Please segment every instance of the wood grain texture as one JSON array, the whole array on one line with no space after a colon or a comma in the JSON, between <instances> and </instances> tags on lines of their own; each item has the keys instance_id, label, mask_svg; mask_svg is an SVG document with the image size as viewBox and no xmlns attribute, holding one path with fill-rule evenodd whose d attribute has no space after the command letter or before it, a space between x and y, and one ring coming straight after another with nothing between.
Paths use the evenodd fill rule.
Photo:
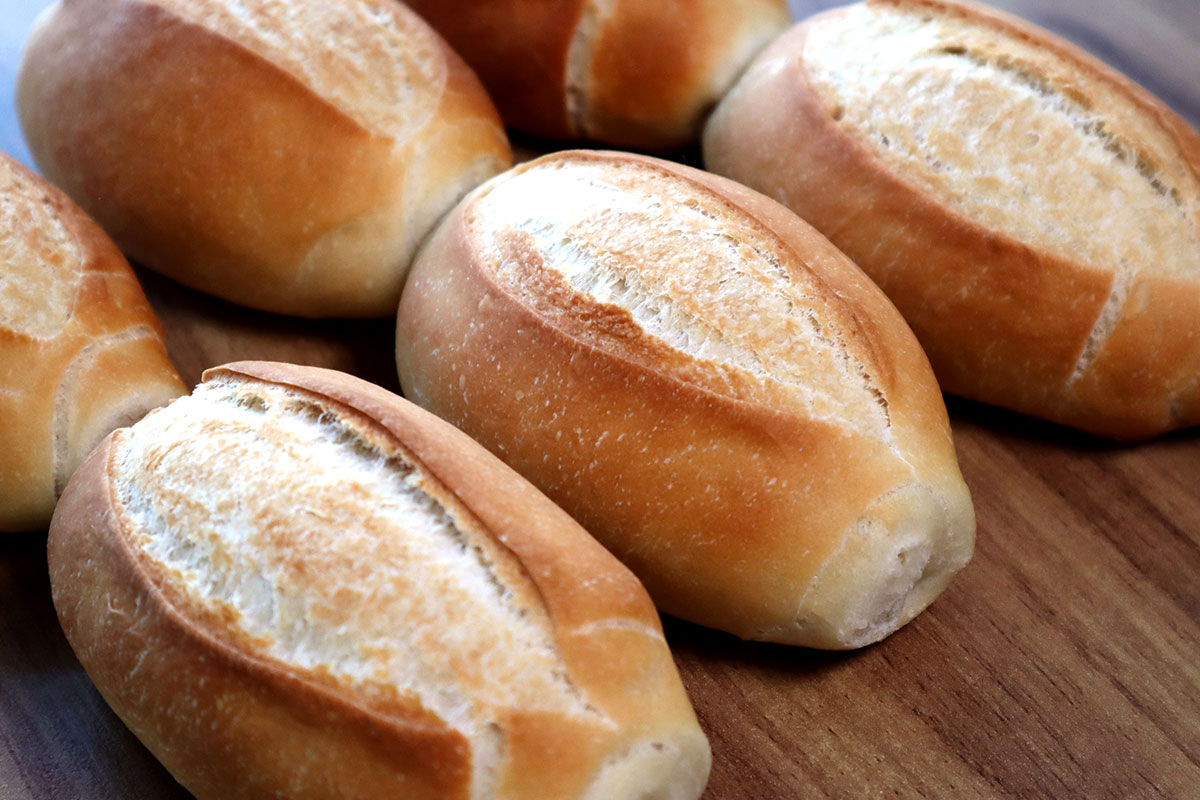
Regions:
<instances>
[{"instance_id":1,"label":"wood grain texture","mask_svg":"<svg viewBox=\"0 0 1200 800\"><path fill-rule=\"evenodd\" d=\"M975 495L980 524L977 558L928 612L882 645L851 655L799 655L780 649L717 642L710 633L677 625L667 629L717 752L777 752L769 760L719 761L710 788L712 798L857 797L1189 798L1200 792L1200 687L1197 571L1200 566L1200 506L1194 490L1200 477L1200 437L1191 432L1137 448L1117 448L982 406L950 403L964 474Z\"/></svg>"},{"instance_id":2,"label":"wood grain texture","mask_svg":"<svg viewBox=\"0 0 1200 800\"><path fill-rule=\"evenodd\" d=\"M714 751L714 769L706 800L776 800L804 798L1200 798L1200 431L1186 432L1135 447L1117 446L981 405L949 401L962 468L975 499L980 531L975 559L931 609L886 642L857 653L831 654L740 642L724 635L668 619L667 635ZM184 800L188 797L112 715L75 661L57 625L50 601L42 535L0 538L0 800ZM299 321L249 311L198 295L144 271L140 274L168 332L168 347L185 380L194 383L205 367L240 358L272 358L343 369L395 389L390 322ZM1141 3L1011 0L1003 4L1061 32L1125 70L1192 121L1200 124L1200 2L1170 0ZM792 3L806 14L821 3Z\"/></svg>"}]
</instances>

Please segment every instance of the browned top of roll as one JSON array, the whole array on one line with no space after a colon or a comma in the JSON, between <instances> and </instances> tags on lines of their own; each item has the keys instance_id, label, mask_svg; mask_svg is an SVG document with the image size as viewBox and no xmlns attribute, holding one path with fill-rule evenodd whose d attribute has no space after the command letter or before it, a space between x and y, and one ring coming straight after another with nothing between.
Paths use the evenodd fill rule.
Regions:
<instances>
[{"instance_id":1,"label":"browned top of roll","mask_svg":"<svg viewBox=\"0 0 1200 800\"><path fill-rule=\"evenodd\" d=\"M856 646L883 637L926 607L970 556L974 525L969 496L959 473L941 395L920 346L886 297L826 239L780 205L731 181L658 159L619 153L575 151L551 154L497 177L468 197L429 240L401 302L396 357L406 395L466 430L543 489L637 571L663 610L744 636L828 647Z\"/></svg>"},{"instance_id":2,"label":"browned top of roll","mask_svg":"<svg viewBox=\"0 0 1200 800\"><path fill-rule=\"evenodd\" d=\"M6 446L0 457L0 530L20 530L48 523L56 496L88 451L108 432L183 391L182 384L165 356L161 329L129 265L94 222L57 189L10 158L0 154L0 425L5 431Z\"/></svg>"},{"instance_id":3,"label":"browned top of roll","mask_svg":"<svg viewBox=\"0 0 1200 800\"><path fill-rule=\"evenodd\" d=\"M57 606L82 661L116 709L183 783L203 797L252 796L281 791L297 797L328 796L322 778L295 778L333 768L306 725L286 726L261 742L253 738L253 717L318 709L353 750L358 773L335 791L344 796L385 796L409 785L414 796L470 798L597 797L623 781L647 788L678 783L679 798L697 796L707 774L708 752L672 664L653 606L635 578L557 507L460 432L394 395L343 373L248 361L209 370L195 392L112 437L100 460L88 465L56 520L52 556ZM79 595L119 596L143 593L142 604L163 626L144 647L143 681L190 654L228 665L221 676L187 686L186 696L212 726L173 723L171 702L123 674L120 653L104 655L106 618L77 611ZM120 554L130 587L94 579L84 554L91 549ZM266 756L265 747L293 754L291 772L246 769ZM250 684L258 689L249 712L222 699ZM108 507L99 511L85 499L99 487ZM630 683L646 686L647 696L629 690Z\"/></svg>"},{"instance_id":4,"label":"browned top of roll","mask_svg":"<svg viewBox=\"0 0 1200 800\"><path fill-rule=\"evenodd\" d=\"M703 117L754 54L787 25L788 13L783 0L506 0L484 3L449 0L413 0L409 4L445 36L481 76L509 125L537 134L559 138L588 139L637 148L663 149L682 145L695 138Z\"/></svg>"},{"instance_id":5,"label":"browned top of roll","mask_svg":"<svg viewBox=\"0 0 1200 800\"><path fill-rule=\"evenodd\" d=\"M339 111L375 133L403 140L426 123L436 108L448 71L437 39L424 34L424 25L394 2L279 3L268 0L153 0L154 5L243 47L280 68Z\"/></svg>"},{"instance_id":6,"label":"browned top of roll","mask_svg":"<svg viewBox=\"0 0 1200 800\"><path fill-rule=\"evenodd\" d=\"M706 166L781 199L853 257L888 293L918 334L947 390L1111 436L1136 439L1200 421L1200 350L1194 321L1200 305L1200 135L1156 98L1112 68L1045 30L978 4L948 0L873 0L813 16L763 52L714 113L705 137Z\"/></svg>"},{"instance_id":7,"label":"browned top of roll","mask_svg":"<svg viewBox=\"0 0 1200 800\"><path fill-rule=\"evenodd\" d=\"M75 0L50 7L30 36L17 86L22 126L40 168L100 221L130 257L198 289L256 308L312 316L379 316L394 310L411 256L430 227L462 194L511 163L511 154L498 115L474 74L437 34L411 10L395 0L353 0L349 2L184 0Z\"/></svg>"},{"instance_id":8,"label":"browned top of roll","mask_svg":"<svg viewBox=\"0 0 1200 800\"><path fill-rule=\"evenodd\" d=\"M804 68L827 103L840 110L839 117L887 165L946 206L981 225L1062 258L1082 261L1099 269L1143 269L1200 277L1200 137L1152 96L1089 55L1042 30L977 5L931 0L871 0L809 22L804 48ZM870 47L871 59L857 57L862 47Z\"/></svg>"},{"instance_id":9,"label":"browned top of roll","mask_svg":"<svg viewBox=\"0 0 1200 800\"><path fill-rule=\"evenodd\" d=\"M69 321L84 268L84 259L79 245L60 213L54 211L54 200L45 183L8 158L0 158L0 214L5 224L4 234L0 239L0 261L4 266L0 279L0 323L10 334L38 339L49 339L60 333Z\"/></svg>"},{"instance_id":10,"label":"browned top of roll","mask_svg":"<svg viewBox=\"0 0 1200 800\"><path fill-rule=\"evenodd\" d=\"M681 180L663 161L575 153L551 156L496 183L472 204L468 223L482 263L494 269L501 284L537 311L545 321L594 346L686 380L727 398L786 407L879 440L892 437L885 391L895 381L892 355L875 346L885 320L868 318L839 297L819 271L807 269L800 259L835 260L835 251L820 252L817 234L802 257L770 228L694 178Z\"/></svg>"}]
</instances>

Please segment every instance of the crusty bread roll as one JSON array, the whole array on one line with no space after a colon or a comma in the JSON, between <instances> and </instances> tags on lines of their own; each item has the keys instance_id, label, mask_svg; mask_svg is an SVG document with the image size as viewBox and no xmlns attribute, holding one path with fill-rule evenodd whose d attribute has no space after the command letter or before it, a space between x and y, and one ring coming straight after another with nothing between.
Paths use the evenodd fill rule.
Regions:
<instances>
[{"instance_id":1,"label":"crusty bread roll","mask_svg":"<svg viewBox=\"0 0 1200 800\"><path fill-rule=\"evenodd\" d=\"M466 436L395 395L340 372L247 361L210 370L195 392L107 439L71 480L50 531L49 560L54 601L68 639L108 703L198 800L329 800L490 800L651 798L693 800L702 792L709 768L709 749L682 687L654 608L637 580L556 506Z\"/></svg>"},{"instance_id":2,"label":"crusty bread roll","mask_svg":"<svg viewBox=\"0 0 1200 800\"><path fill-rule=\"evenodd\" d=\"M756 52L787 28L789 16L784 0L494 0L482 3L471 0L408 0L408 4L440 31L486 83L507 124L532 133L555 138L587 139L639 149L668 149L697 140L703 119Z\"/></svg>"},{"instance_id":3,"label":"crusty bread roll","mask_svg":"<svg viewBox=\"0 0 1200 800\"><path fill-rule=\"evenodd\" d=\"M638 573L663 611L749 638L846 649L879 640L926 608L971 556L974 528L973 507L959 471L942 399L924 354L896 311L853 264L795 215L767 198L721 178L653 158L569 151L520 166L471 193L434 233L416 263L399 309L397 363L406 396L459 426L536 484Z\"/></svg>"},{"instance_id":4,"label":"crusty bread roll","mask_svg":"<svg viewBox=\"0 0 1200 800\"><path fill-rule=\"evenodd\" d=\"M162 329L127 262L103 232L65 195L6 155L0 154L0 430L4 431L0 459L0 531L11 532L44 528L49 522L58 494L87 454L112 429L131 422L186 390L165 354Z\"/></svg>"},{"instance_id":5,"label":"crusty bread roll","mask_svg":"<svg viewBox=\"0 0 1200 800\"><path fill-rule=\"evenodd\" d=\"M25 135L41 170L95 216L130 257L197 289L260 309L307 316L380 316L394 313L404 275L419 240L466 191L511 164L511 152L494 108L474 75L427 25L396 0L63 0L42 17L27 46L19 77L18 104Z\"/></svg>"},{"instance_id":6,"label":"crusty bread roll","mask_svg":"<svg viewBox=\"0 0 1200 800\"><path fill-rule=\"evenodd\" d=\"M1093 58L1045 31L978 5L932 0L876 0L812 17L762 53L713 115L704 139L706 165L784 202L830 238L884 289L914 328L945 390L1112 437L1135 439L1200 422L1200 137L1157 99Z\"/></svg>"}]
</instances>

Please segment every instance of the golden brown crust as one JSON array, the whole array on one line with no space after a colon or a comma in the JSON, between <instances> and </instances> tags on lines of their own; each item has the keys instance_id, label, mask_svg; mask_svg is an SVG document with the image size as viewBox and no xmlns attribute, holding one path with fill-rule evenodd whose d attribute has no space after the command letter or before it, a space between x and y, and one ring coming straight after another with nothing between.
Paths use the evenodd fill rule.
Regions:
<instances>
[{"instance_id":1,"label":"golden brown crust","mask_svg":"<svg viewBox=\"0 0 1200 800\"><path fill-rule=\"evenodd\" d=\"M677 165L625 154L559 153L517 168L471 195L435 232L419 260L401 305L397 334L397 363L406 395L469 433L559 503L638 574L662 610L742 635L830 647L854 646L854 632L796 616L824 614L820 598L801 599L805 588L836 562L847 532L875 500L907 484L926 482L945 505L947 569L929 582L939 590L969 555L974 522L957 467L942 402L923 354L887 300L830 244L784 208L725 180ZM603 307L578 297L561 316L529 305L500 281L470 223L489 188L547 164L627 165L707 191L713 202L757 221L790 252L787 268L811 273L852 322L842 327L856 358L871 365L891 416L891 443L871 439L837 421L808 418L794 403L750 391L716 392L694 376L703 365L653 357L634 336L617 346L598 344L587 330Z\"/></svg>"},{"instance_id":2,"label":"golden brown crust","mask_svg":"<svg viewBox=\"0 0 1200 800\"><path fill-rule=\"evenodd\" d=\"M58 225L66 237L60 248L41 251L28 263L7 263L10 282L51 273L55 261L64 272L56 281L75 281L62 306L62 325L44 336L29 333L19 307L11 310L18 315L0 329L0 374L7 376L0 386L0 423L4 428L6 445L0 463L0 531L24 531L46 526L58 495L73 470L104 435L185 391L182 383L167 357L162 329L127 262L100 228L61 192L8 157L0 155L0 172L16 180L9 188L38 210L28 224L35 227ZM15 229L14 219L0 219L10 237ZM37 302L51 303L50 297L38 297Z\"/></svg>"},{"instance_id":3,"label":"golden brown crust","mask_svg":"<svg viewBox=\"0 0 1200 800\"><path fill-rule=\"evenodd\" d=\"M297 799L335 796L368 800L389 795L422 798L465 797L469 774L463 737L424 716L382 718L363 711L319 685L225 645L171 606L129 544L120 519L111 513L113 502L110 474L111 438L88 457L56 511L48 551L55 605L66 636L98 689L127 725L191 792L200 798L247 798L274 796L282 790ZM303 789L291 786L296 774L307 774Z\"/></svg>"},{"instance_id":4,"label":"golden brown crust","mask_svg":"<svg viewBox=\"0 0 1200 800\"><path fill-rule=\"evenodd\" d=\"M232 635L227 623L206 617L182 592L179 579L130 546L132 532L112 482L120 439L111 439L89 461L65 494L51 532L50 559L55 602L70 642L106 699L173 774L199 798L253 798L281 794L293 798L469 798L473 760L483 758L466 737L399 688L393 695L366 702L326 672L313 672L271 657L255 641ZM461 433L388 392L342 373L277 364L245 361L208 370L204 381L238 381L283 387L395 438L437 483L519 561L553 621L554 641L566 674L596 713L584 718L519 708L505 709L495 723L504 742L492 798L582 798L624 748L649 739L678 748L679 767L698 795L707 771L707 749L665 645L655 611L636 580L560 510Z\"/></svg>"},{"instance_id":5,"label":"golden brown crust","mask_svg":"<svg viewBox=\"0 0 1200 800\"><path fill-rule=\"evenodd\" d=\"M614 0L610 21L598 31L592 47L587 108L582 117L580 133L592 140L661 151L697 140L704 118L753 55L784 29L789 18L785 3L774 0Z\"/></svg>"},{"instance_id":6,"label":"golden brown crust","mask_svg":"<svg viewBox=\"0 0 1200 800\"><path fill-rule=\"evenodd\" d=\"M1090 78L1103 83L1138 106L1141 111L1154 118L1155 122L1168 130L1183 152L1193 172L1200 170L1200 138L1194 129L1157 97L1125 75L1082 48L1022 18L974 0L868 0L874 4L899 8L925 8L938 12L948 12L969 20L976 20L985 23L1002 34L1030 44L1070 62Z\"/></svg>"},{"instance_id":7,"label":"golden brown crust","mask_svg":"<svg viewBox=\"0 0 1200 800\"><path fill-rule=\"evenodd\" d=\"M392 434L445 486L477 516L486 529L518 557L537 586L556 625L574 629L615 615L651 626L657 626L657 615L632 573L616 564L605 550L568 516L526 481L459 431L422 409L373 384L336 371L271 362L235 362L205 371L204 381L229 373L294 387L328 398L359 412Z\"/></svg>"},{"instance_id":8,"label":"golden brown crust","mask_svg":"<svg viewBox=\"0 0 1200 800\"><path fill-rule=\"evenodd\" d=\"M925 348L942 385L948 391L1116 438L1141 438L1199 422L1196 378L1200 373L1200 340L1179 333L1193 328L1200 312L1200 288L1194 276L1156 273L1156 265L1138 269L1124 288L1114 269L1052 251L972 219L935 196L922 181L888 163L855 129L840 122L841 114L815 84L803 57L810 30L849 11L835 10L803 22L762 53L714 115L704 137L707 167L775 196L823 232L873 278L900 309ZM1078 75L1062 92L1109 91L1131 104L1178 151L1179 163L1154 165L1164 170L1184 169L1184 180L1196 181L1200 137L1151 94L1077 48L1029 24L977 4L928 0L877 0L870 5L920 13L922 9L979 24L1067 61ZM1119 312L1094 358L1088 355L1094 327L1111 306ZM1048 65L1043 80L1064 81ZM1200 211L1191 211L1192 226L1200 229Z\"/></svg>"},{"instance_id":9,"label":"golden brown crust","mask_svg":"<svg viewBox=\"0 0 1200 800\"><path fill-rule=\"evenodd\" d=\"M431 24L472 67L487 87L506 123L516 128L555 138L566 138L574 134L568 119L563 89L566 84L567 51L587 0L524 0L463 4L441 0L413 0L407 4Z\"/></svg>"},{"instance_id":10,"label":"golden brown crust","mask_svg":"<svg viewBox=\"0 0 1200 800\"><path fill-rule=\"evenodd\" d=\"M493 107L469 69L426 25L397 3L395 12L406 24L399 35L416 37L434 61L413 77L411 109L403 104L388 114L417 113L412 125L369 124L345 106L355 101L352 86L333 99L266 55L150 0L123 0L117 4L72 0L50 10L28 44L19 81L19 106L26 135L42 169L100 220L130 256L188 285L257 308L309 316L382 315L394 310L408 260L427 227L468 188L512 163L507 141ZM358 101L368 118L377 101L364 92ZM367 49L381 30L359 33Z\"/></svg>"},{"instance_id":11,"label":"golden brown crust","mask_svg":"<svg viewBox=\"0 0 1200 800\"><path fill-rule=\"evenodd\" d=\"M752 54L786 26L788 13L782 0L613 0L604 3L593 0L511 0L479 4L428 0L408 3L450 41L486 83L508 125L547 137L593 140L635 148L660 150L683 145L696 138L701 120Z\"/></svg>"}]
</instances>

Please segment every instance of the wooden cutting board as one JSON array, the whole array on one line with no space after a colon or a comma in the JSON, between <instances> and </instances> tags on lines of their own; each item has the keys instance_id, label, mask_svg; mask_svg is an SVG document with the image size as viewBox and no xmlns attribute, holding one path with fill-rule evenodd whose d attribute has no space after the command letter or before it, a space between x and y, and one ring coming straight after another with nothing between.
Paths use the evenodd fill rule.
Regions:
<instances>
[{"instance_id":1,"label":"wooden cutting board","mask_svg":"<svg viewBox=\"0 0 1200 800\"><path fill-rule=\"evenodd\" d=\"M1200 430L1137 446L1118 446L1005 412L951 399L949 406L964 475L975 497L979 526L976 558L932 608L889 640L860 652L839 655L753 643L667 619L666 633L715 754L707 800L819 798L1200 798ZM108 709L76 662L58 628L49 596L42 534L0 539L0 800L181 800L188 797ZM245 357L284 360L343 369L397 390L392 354L392 322L310 322L251 312L189 291L144 271L145 286L166 327L171 355L186 380L195 383L205 367ZM1010 0L1008 6L1090 48L1156 92L1196 125L1200 123L1200 3L1193 0L1039 2ZM0 0L0 79L9 90L20 32L32 17L33 0ZM0 109L0 148L18 153L11 110ZM799 16L822 4L792 2Z\"/></svg>"}]
</instances>

